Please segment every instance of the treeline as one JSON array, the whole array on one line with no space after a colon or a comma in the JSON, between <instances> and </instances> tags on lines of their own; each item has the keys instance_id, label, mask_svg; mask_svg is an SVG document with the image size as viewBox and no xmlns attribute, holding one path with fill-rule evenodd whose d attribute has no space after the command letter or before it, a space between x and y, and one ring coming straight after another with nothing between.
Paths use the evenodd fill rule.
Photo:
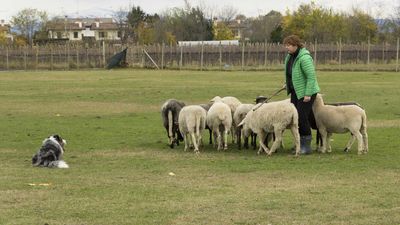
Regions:
<instances>
[{"instance_id":1,"label":"treeline","mask_svg":"<svg viewBox=\"0 0 400 225\"><path fill-rule=\"evenodd\" d=\"M173 8L159 14L148 14L139 6L132 6L127 10L121 9L115 12L113 17L123 35L122 41L126 43L151 44L157 43L174 44L178 41L223 40L230 40L238 38L242 41L253 42L270 42L279 43L286 35L297 34L306 42L330 43L339 41L349 43L371 42L369 43L395 42L400 35L400 12L384 20L377 20L364 11L354 8L351 13L341 12L312 3L300 5L296 10L286 11L284 15L276 11L271 11L267 14L254 17L246 17L232 7L226 7L217 15L205 7L195 6L190 5L188 1L184 1L186 5L182 8ZM24 39L32 44L32 39L46 36L46 24L49 20L44 12L32 10L22 11L12 18L11 23ZM25 24L34 24L34 27L26 27ZM26 16L27 12L36 14ZM29 23L28 19L35 20Z\"/></svg>"}]
</instances>

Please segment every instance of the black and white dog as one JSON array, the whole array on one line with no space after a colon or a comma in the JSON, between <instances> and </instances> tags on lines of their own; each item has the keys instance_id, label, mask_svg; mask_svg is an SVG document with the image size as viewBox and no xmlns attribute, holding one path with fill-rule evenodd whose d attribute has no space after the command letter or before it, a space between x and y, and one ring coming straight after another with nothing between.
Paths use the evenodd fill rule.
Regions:
<instances>
[{"instance_id":1,"label":"black and white dog","mask_svg":"<svg viewBox=\"0 0 400 225\"><path fill-rule=\"evenodd\" d=\"M66 162L62 160L63 155L65 150L64 147L66 144L66 140L62 139L58 134L55 134L43 140L42 145L38 152L32 157L32 165L35 166L40 166L54 168L69 168L69 167Z\"/></svg>"}]
</instances>

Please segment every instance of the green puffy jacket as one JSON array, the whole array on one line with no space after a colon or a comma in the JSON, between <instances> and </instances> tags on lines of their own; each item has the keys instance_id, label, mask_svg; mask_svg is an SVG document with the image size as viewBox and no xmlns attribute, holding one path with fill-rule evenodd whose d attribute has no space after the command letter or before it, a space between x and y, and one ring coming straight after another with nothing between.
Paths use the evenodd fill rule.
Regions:
<instances>
[{"instance_id":1,"label":"green puffy jacket","mask_svg":"<svg viewBox=\"0 0 400 225\"><path fill-rule=\"evenodd\" d=\"M306 96L310 96L320 91L320 89L316 78L315 69L313 64L313 60L308 50L304 48L301 48L292 66L292 81L298 100ZM291 55L288 54L285 59L285 75L286 73L286 66L289 59ZM288 78L286 76L286 83L288 82ZM287 91L289 95L289 91L287 87Z\"/></svg>"}]
</instances>

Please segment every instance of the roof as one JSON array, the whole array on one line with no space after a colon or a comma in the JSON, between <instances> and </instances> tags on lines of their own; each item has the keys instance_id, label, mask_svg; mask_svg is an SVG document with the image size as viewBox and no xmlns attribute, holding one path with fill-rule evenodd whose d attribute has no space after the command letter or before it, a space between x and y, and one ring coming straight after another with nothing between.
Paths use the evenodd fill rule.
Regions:
<instances>
[{"instance_id":1,"label":"roof","mask_svg":"<svg viewBox=\"0 0 400 225\"><path fill-rule=\"evenodd\" d=\"M112 18L104 18L88 19L90 18L82 19L79 18L75 19L57 19L48 23L46 27L48 31L49 30L57 30L61 31L68 30L86 30L84 29L89 28L92 30L118 30L118 26L117 23L113 22ZM81 27L79 26L81 23Z\"/></svg>"}]
</instances>

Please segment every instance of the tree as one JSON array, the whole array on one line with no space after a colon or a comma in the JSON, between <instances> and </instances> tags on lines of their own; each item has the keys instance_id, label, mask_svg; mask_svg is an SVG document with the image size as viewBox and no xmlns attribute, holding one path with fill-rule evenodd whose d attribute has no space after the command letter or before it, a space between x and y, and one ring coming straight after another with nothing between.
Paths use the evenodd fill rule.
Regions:
<instances>
[{"instance_id":1,"label":"tree","mask_svg":"<svg viewBox=\"0 0 400 225\"><path fill-rule=\"evenodd\" d=\"M234 7L229 5L225 5L220 11L218 18L224 22L228 22L232 21L235 17L237 14L238 16L238 10Z\"/></svg>"},{"instance_id":2,"label":"tree","mask_svg":"<svg viewBox=\"0 0 400 225\"><path fill-rule=\"evenodd\" d=\"M14 27L17 32L28 40L29 44L31 44L32 46L33 40L33 36L36 31L43 31L48 20L48 16L46 12L44 11L40 11L36 9L27 8L18 12L16 16L12 16L11 23Z\"/></svg>"},{"instance_id":3,"label":"tree","mask_svg":"<svg viewBox=\"0 0 400 225\"><path fill-rule=\"evenodd\" d=\"M213 27L213 32L214 40L232 40L234 39L234 35L231 29L223 22L219 22L218 24Z\"/></svg>"},{"instance_id":4,"label":"tree","mask_svg":"<svg viewBox=\"0 0 400 225\"><path fill-rule=\"evenodd\" d=\"M126 10L122 8L121 8L113 13L113 18L117 24L118 28L118 32L120 33L121 37L121 41L124 42L127 40L130 35L129 31L128 22L128 16L129 12Z\"/></svg>"},{"instance_id":5,"label":"tree","mask_svg":"<svg viewBox=\"0 0 400 225\"><path fill-rule=\"evenodd\" d=\"M251 28L250 41L255 42L264 42L265 40L270 41L271 41L271 36L272 32L277 30L276 29L281 26L282 17L281 13L272 10L267 14L263 16L260 16L256 18L251 21Z\"/></svg>"},{"instance_id":6,"label":"tree","mask_svg":"<svg viewBox=\"0 0 400 225\"><path fill-rule=\"evenodd\" d=\"M187 8L191 6L187 6L186 9L175 8L168 19L169 27L172 32L176 37L177 40L190 41L213 40L212 23L211 19L207 19L199 7L193 8Z\"/></svg>"}]
</instances>

